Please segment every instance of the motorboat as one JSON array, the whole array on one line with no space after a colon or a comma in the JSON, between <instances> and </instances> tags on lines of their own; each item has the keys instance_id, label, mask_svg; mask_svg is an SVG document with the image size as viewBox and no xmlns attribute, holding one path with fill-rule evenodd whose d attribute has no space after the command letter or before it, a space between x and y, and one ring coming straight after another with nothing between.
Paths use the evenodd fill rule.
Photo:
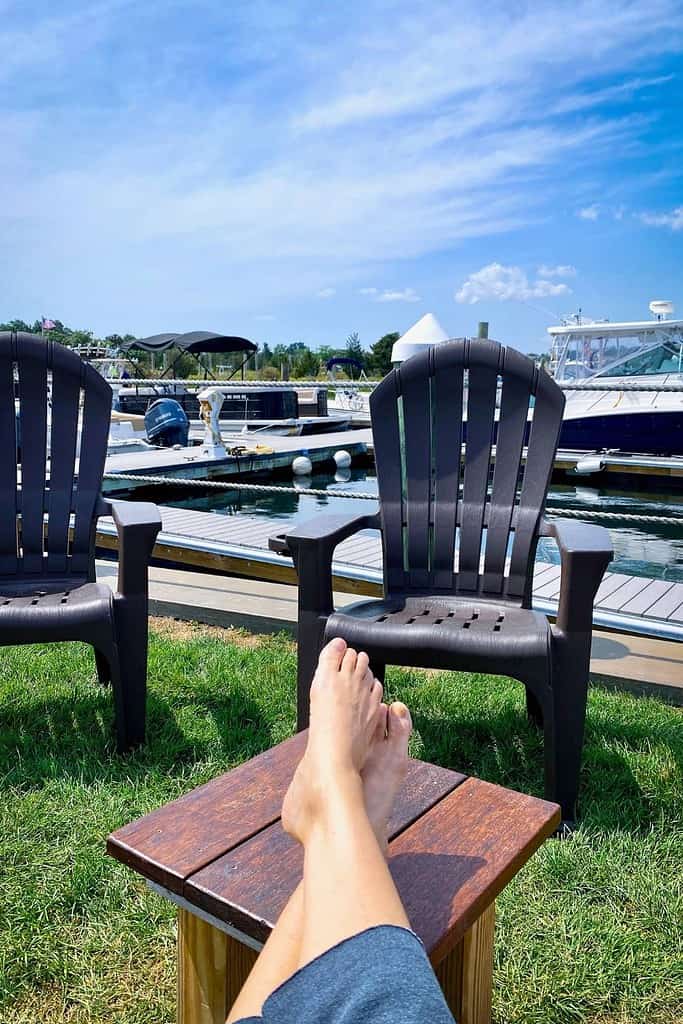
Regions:
<instances>
[{"instance_id":1,"label":"motorboat","mask_svg":"<svg viewBox=\"0 0 683 1024\"><path fill-rule=\"evenodd\" d=\"M649 305L654 319L634 322L585 321L580 315L561 325L548 328L552 343L549 370L560 385L590 384L590 389L568 391L560 443L561 448L591 452L614 451L660 455L683 455L683 392L660 390L662 386L677 384L683 386L683 320L667 319L673 311L672 303L656 300ZM629 390L628 385L646 385L647 390ZM594 389L601 383L609 385L609 390Z\"/></svg>"},{"instance_id":2,"label":"motorboat","mask_svg":"<svg viewBox=\"0 0 683 1024\"><path fill-rule=\"evenodd\" d=\"M135 382L121 378L108 380L115 390L114 409L129 415L144 415L151 404L161 399L171 398L179 403L189 419L191 428L201 428L198 391L202 384L195 385L169 376L182 354L195 357L207 378L213 375L201 362L201 356L210 353L238 353L244 358L231 375L241 374L242 382L216 381L216 385L224 389L225 397L220 417L223 426L230 431L264 432L292 436L342 430L348 428L350 417L344 414L328 416L326 387L302 389L293 387L244 386L244 372L247 362L258 349L249 339L203 331L183 333L166 333L124 342L119 348L128 358L134 360L136 350L151 353L169 353L172 360L160 378L140 383L141 370ZM304 409L308 415L300 415Z\"/></svg>"}]
</instances>

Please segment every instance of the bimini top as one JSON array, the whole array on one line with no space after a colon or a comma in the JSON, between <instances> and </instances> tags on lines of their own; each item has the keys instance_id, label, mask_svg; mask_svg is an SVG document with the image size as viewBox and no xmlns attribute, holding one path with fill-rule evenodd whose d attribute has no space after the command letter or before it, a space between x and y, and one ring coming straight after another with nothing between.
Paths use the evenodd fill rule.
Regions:
<instances>
[{"instance_id":1,"label":"bimini top","mask_svg":"<svg viewBox=\"0 0 683 1024\"><path fill-rule=\"evenodd\" d=\"M364 369L363 364L359 361L350 357L333 357L328 359L325 365L327 370L331 370L336 366L350 366L361 371Z\"/></svg>"},{"instance_id":2,"label":"bimini top","mask_svg":"<svg viewBox=\"0 0 683 1024\"><path fill-rule=\"evenodd\" d=\"M195 331L184 333L164 333L144 338L124 342L119 346L122 351L136 349L153 352L159 352L174 348L194 354L224 352L240 352L251 353L257 350L256 344L242 337L236 336L230 336L204 331Z\"/></svg>"}]
</instances>

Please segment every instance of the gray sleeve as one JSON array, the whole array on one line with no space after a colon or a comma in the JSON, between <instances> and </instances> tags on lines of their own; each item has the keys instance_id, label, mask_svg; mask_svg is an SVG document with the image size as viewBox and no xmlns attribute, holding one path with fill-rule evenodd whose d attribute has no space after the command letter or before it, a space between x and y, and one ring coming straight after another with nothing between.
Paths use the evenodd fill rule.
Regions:
<instances>
[{"instance_id":1,"label":"gray sleeve","mask_svg":"<svg viewBox=\"0 0 683 1024\"><path fill-rule=\"evenodd\" d=\"M394 926L379 926L367 930L335 946L302 968L286 981L266 1000L262 1010L264 1024L394 1024L455 1024L447 1006L422 944L415 934L407 929Z\"/></svg>"}]
</instances>

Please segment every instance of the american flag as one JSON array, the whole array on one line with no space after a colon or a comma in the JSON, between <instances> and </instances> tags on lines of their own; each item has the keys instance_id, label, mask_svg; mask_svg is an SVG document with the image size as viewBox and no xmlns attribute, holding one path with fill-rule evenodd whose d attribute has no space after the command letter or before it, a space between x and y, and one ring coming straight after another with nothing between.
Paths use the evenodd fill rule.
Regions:
<instances>
[{"instance_id":1,"label":"american flag","mask_svg":"<svg viewBox=\"0 0 683 1024\"><path fill-rule=\"evenodd\" d=\"M56 327L56 323L50 319L43 317L42 320L42 327L43 331L48 331Z\"/></svg>"}]
</instances>

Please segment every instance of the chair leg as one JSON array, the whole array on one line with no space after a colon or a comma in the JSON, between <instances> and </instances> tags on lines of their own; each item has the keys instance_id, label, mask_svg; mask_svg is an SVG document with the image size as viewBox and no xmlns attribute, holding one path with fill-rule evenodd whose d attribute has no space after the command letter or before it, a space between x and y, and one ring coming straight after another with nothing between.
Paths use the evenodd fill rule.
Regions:
<instances>
[{"instance_id":1,"label":"chair leg","mask_svg":"<svg viewBox=\"0 0 683 1024\"><path fill-rule=\"evenodd\" d=\"M308 728L310 713L310 702L309 691L316 668L320 651L324 645L324 635L326 619L311 613L300 612L298 628L297 659L297 732Z\"/></svg>"},{"instance_id":2,"label":"chair leg","mask_svg":"<svg viewBox=\"0 0 683 1024\"><path fill-rule=\"evenodd\" d=\"M112 685L115 716L115 727L117 751L121 752L126 749L126 739L127 733L126 729L125 710L119 652L116 643L112 641L106 653L100 649L95 650L98 667L98 675L100 663L105 664L108 680ZM102 682L102 675L99 680Z\"/></svg>"},{"instance_id":3,"label":"chair leg","mask_svg":"<svg viewBox=\"0 0 683 1024\"><path fill-rule=\"evenodd\" d=\"M147 625L146 602L144 609L131 600L127 599L116 607L116 622L118 657L118 680L113 674L112 682L119 689L122 708L121 723L117 720L117 746L120 754L143 744L145 740L146 718L148 630Z\"/></svg>"},{"instance_id":4,"label":"chair leg","mask_svg":"<svg viewBox=\"0 0 683 1024\"><path fill-rule=\"evenodd\" d=\"M99 650L95 649L95 659L98 678L100 684L104 686L111 684L111 672L109 662L108 660Z\"/></svg>"},{"instance_id":5,"label":"chair leg","mask_svg":"<svg viewBox=\"0 0 683 1024\"><path fill-rule=\"evenodd\" d=\"M561 805L563 823L573 824L576 816L576 804L579 788L588 684L587 676L583 680L575 678L554 680L552 704L552 711L546 712L544 731L545 761L545 797Z\"/></svg>"},{"instance_id":6,"label":"chair leg","mask_svg":"<svg viewBox=\"0 0 683 1024\"><path fill-rule=\"evenodd\" d=\"M531 689L527 685L526 690L526 705L527 717L533 724L539 728L543 728L543 711L540 703Z\"/></svg>"}]
</instances>

